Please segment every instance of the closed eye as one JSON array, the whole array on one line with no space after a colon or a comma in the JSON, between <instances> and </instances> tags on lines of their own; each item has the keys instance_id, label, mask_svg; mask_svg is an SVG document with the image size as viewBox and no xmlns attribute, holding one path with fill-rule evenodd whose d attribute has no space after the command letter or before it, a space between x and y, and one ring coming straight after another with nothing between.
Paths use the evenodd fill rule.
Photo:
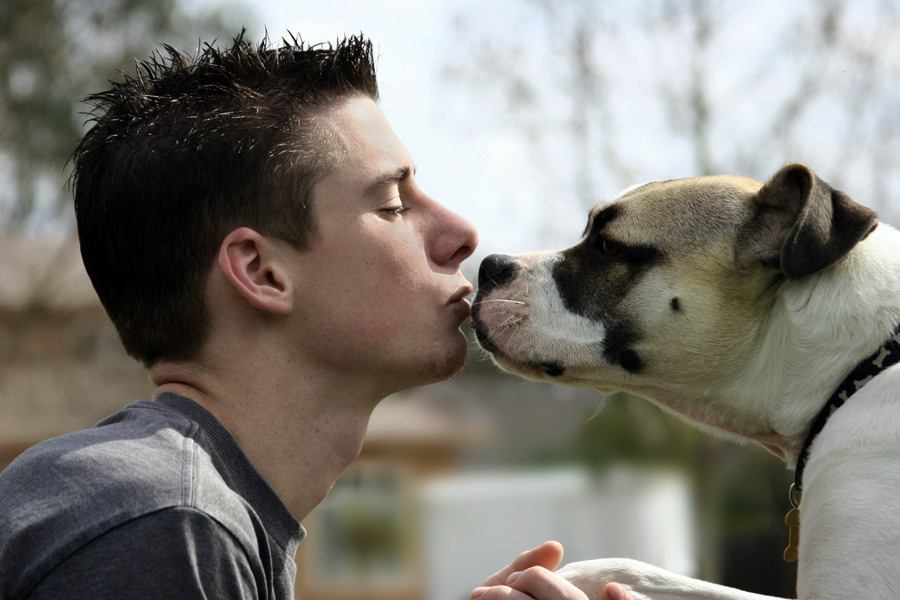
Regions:
<instances>
[{"instance_id":1,"label":"closed eye","mask_svg":"<svg viewBox=\"0 0 900 600\"><path fill-rule=\"evenodd\" d=\"M403 203L399 205L393 205L379 210L379 214L380 213L388 217L392 217L399 216L409 210L409 204Z\"/></svg>"}]
</instances>

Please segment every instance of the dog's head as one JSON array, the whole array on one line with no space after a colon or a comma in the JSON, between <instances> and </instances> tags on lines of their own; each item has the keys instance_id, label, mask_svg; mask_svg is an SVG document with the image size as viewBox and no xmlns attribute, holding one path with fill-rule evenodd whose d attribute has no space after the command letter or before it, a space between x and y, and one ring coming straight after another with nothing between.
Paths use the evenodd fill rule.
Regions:
<instances>
[{"instance_id":1,"label":"dog's head","mask_svg":"<svg viewBox=\"0 0 900 600\"><path fill-rule=\"evenodd\" d=\"M751 356L755 336L762 332L782 281L803 279L840 261L877 223L875 214L817 178L807 166L797 164L785 166L764 185L744 177L718 176L662 181L631 188L612 201L593 208L579 243L565 250L517 255L492 255L483 260L479 276L479 291L473 308L473 324L479 341L501 367L524 377L608 390L625 390L649 395L655 390L715 385L738 370Z\"/></svg>"}]
</instances>

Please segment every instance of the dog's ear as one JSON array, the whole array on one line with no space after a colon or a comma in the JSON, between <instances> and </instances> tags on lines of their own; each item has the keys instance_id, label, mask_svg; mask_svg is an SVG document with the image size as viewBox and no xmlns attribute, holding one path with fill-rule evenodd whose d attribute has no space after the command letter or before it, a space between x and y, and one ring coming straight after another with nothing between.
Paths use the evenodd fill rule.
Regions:
<instances>
[{"instance_id":1,"label":"dog's ear","mask_svg":"<svg viewBox=\"0 0 900 600\"><path fill-rule=\"evenodd\" d=\"M875 212L857 203L843 193L830 187L803 164L789 164L780 169L759 191L753 200L754 215L741 232L738 239L738 252L743 259L758 262L781 269L788 278L797 279L813 274L837 262L877 226L877 216Z\"/></svg>"}]
</instances>

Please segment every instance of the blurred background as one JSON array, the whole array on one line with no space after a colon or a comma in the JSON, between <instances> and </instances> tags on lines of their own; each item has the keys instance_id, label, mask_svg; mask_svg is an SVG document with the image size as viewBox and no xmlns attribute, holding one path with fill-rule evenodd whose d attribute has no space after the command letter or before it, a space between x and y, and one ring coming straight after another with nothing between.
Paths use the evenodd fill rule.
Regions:
<instances>
[{"instance_id":1,"label":"blurred background","mask_svg":"<svg viewBox=\"0 0 900 600\"><path fill-rule=\"evenodd\" d=\"M806 161L827 181L879 212L884 222L900 223L900 2L893 0L719 1L461 0L285 2L274 0L0 0L0 467L40 439L92 424L128 402L147 397L151 387L141 367L125 356L81 268L69 191L67 159L83 131L83 98L165 42L192 54L201 40L227 42L244 27L251 39L296 32L308 41L326 41L361 31L375 41L383 109L416 160L423 189L476 224L482 244L465 268L473 281L479 260L486 255L576 244L591 206L635 182L726 172L765 179L786 161ZM376 411L362 456L305 522L310 536L300 545L298 597L309 599L458 599L520 551L553 537L566 544L568 561L613 555L637 558L675 571L762 593L792 596L795 571L780 558L787 534L782 523L791 473L760 448L730 445L698 434L639 399L525 382L499 373L474 345L466 370L450 381L391 397Z\"/></svg>"}]
</instances>

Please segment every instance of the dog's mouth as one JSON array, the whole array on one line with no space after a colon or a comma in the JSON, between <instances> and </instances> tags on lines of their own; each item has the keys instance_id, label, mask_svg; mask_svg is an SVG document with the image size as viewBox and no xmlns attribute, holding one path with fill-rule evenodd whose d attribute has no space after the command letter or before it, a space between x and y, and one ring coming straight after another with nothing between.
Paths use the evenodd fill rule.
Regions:
<instances>
[{"instance_id":1,"label":"dog's mouth","mask_svg":"<svg viewBox=\"0 0 900 600\"><path fill-rule=\"evenodd\" d=\"M530 360L524 361L515 359L502 351L492 339L485 324L479 319L477 309L472 316L473 327L477 339L482 348L490 354L498 365L505 370L532 377L539 377L544 376L552 378L558 378L565 374L566 368L560 361L552 360Z\"/></svg>"},{"instance_id":2,"label":"dog's mouth","mask_svg":"<svg viewBox=\"0 0 900 600\"><path fill-rule=\"evenodd\" d=\"M558 379L564 375L566 371L565 366L558 361L530 361L524 362L513 359L501 352L492 352L491 354L498 366L507 371L533 378L545 378Z\"/></svg>"},{"instance_id":3,"label":"dog's mouth","mask_svg":"<svg viewBox=\"0 0 900 600\"><path fill-rule=\"evenodd\" d=\"M471 319L478 344L485 350L495 356L502 353L491 338L486 326L479 318L480 306L476 303L473 309Z\"/></svg>"},{"instance_id":4,"label":"dog's mouth","mask_svg":"<svg viewBox=\"0 0 900 600\"><path fill-rule=\"evenodd\" d=\"M471 321L476 335L476 339L483 349L494 355L499 354L499 350L492 340L487 328L481 317L482 305L489 291L484 287L480 287L477 292L473 304L472 302Z\"/></svg>"}]
</instances>

